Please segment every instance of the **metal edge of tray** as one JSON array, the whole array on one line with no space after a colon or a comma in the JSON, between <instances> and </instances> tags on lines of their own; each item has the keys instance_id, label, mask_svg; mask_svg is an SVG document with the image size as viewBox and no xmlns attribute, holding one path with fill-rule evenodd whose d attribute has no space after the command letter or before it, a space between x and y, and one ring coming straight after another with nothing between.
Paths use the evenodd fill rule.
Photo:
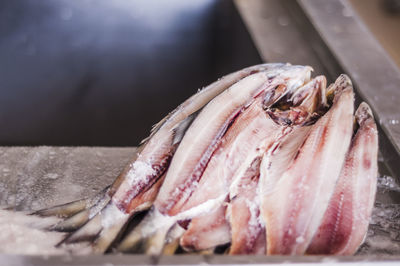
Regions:
<instances>
[{"instance_id":1,"label":"metal edge of tray","mask_svg":"<svg viewBox=\"0 0 400 266\"><path fill-rule=\"evenodd\" d=\"M314 69L316 75L323 74L327 76L329 82L333 82L336 77L342 73L347 73L352 80L356 91L356 104L365 101L371 105L378 124L380 147L384 162L391 175L399 179L400 175L400 168L397 164L400 160L400 111L394 112L400 104L400 74L399 70L352 9L347 0L338 1L334 0L319 1L315 0L250 0L235 0L236 6L243 19L258 50L264 61L268 62L285 61L294 64L311 65Z\"/></svg>"},{"instance_id":2,"label":"metal edge of tray","mask_svg":"<svg viewBox=\"0 0 400 266\"><path fill-rule=\"evenodd\" d=\"M69 256L52 256L48 257L40 256L27 256L5 255L0 255L0 260L3 265L13 266L22 265L89 265L146 265L262 265L293 264L306 265L325 264L332 265L336 264L345 265L353 265L353 263L361 263L364 265L374 265L378 264L391 265L398 265L398 257L392 257L387 259L383 262L376 259L361 259L358 257L337 257L315 256L271 256L267 257L263 256L235 256L213 255L191 255L161 256L161 257L141 255L109 255Z\"/></svg>"},{"instance_id":3,"label":"metal edge of tray","mask_svg":"<svg viewBox=\"0 0 400 266\"><path fill-rule=\"evenodd\" d=\"M400 177L400 168L398 164L400 161L400 70L377 41L347 0L331 0L327 1L309 0L297 0L305 14L345 72L349 74L354 83L357 92L363 100L369 103L374 112L379 129L384 134L380 134L380 148L386 163L390 170L393 176Z\"/></svg>"}]
</instances>

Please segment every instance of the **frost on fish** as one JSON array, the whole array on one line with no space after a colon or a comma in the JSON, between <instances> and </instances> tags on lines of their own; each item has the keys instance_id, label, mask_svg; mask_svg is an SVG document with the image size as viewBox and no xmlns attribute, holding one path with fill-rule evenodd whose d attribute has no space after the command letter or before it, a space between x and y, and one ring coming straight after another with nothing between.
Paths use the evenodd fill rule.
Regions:
<instances>
[{"instance_id":1,"label":"frost on fish","mask_svg":"<svg viewBox=\"0 0 400 266\"><path fill-rule=\"evenodd\" d=\"M323 220L310 245L307 250L307 254L325 254L348 255L354 254L363 241L366 235L370 219L375 198L377 179L377 165L378 139L376 126L370 109L366 103L362 103L359 107L356 113L356 117L359 127L353 139L349 150L333 195L331 199Z\"/></svg>"},{"instance_id":2,"label":"frost on fish","mask_svg":"<svg viewBox=\"0 0 400 266\"><path fill-rule=\"evenodd\" d=\"M350 81L346 76L340 76L335 83L335 98L331 109L314 124L308 134L306 139L296 152L292 160L278 179L274 181L274 187L261 195L262 204L261 211L266 224L267 243L267 254L276 254L299 255L304 254L323 217L341 170L349 146L352 133L353 111L354 96ZM267 174L264 179L269 179Z\"/></svg>"}]
</instances>

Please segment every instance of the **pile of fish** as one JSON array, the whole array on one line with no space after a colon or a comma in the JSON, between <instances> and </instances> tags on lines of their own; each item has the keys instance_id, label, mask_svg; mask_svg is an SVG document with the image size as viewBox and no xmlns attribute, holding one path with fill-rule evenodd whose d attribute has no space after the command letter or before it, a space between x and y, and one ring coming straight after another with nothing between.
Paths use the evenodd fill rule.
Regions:
<instances>
[{"instance_id":1,"label":"pile of fish","mask_svg":"<svg viewBox=\"0 0 400 266\"><path fill-rule=\"evenodd\" d=\"M250 67L223 77L189 98L154 127L150 135L141 145L137 155L111 186L106 188L93 199L85 199L39 211L34 214L45 216L55 215L66 218L49 229L70 232L59 246L87 240L97 254L112 250L148 254L173 254L177 252L212 252L219 250L231 254L275 254L288 255L321 254L350 255L354 253L363 241L367 231L376 191L378 139L376 127L371 110L366 103L362 103L354 114L354 96L351 80L343 74L327 88L325 76L311 77L311 68L307 66L294 66L287 64L264 64Z\"/></svg>"}]
</instances>

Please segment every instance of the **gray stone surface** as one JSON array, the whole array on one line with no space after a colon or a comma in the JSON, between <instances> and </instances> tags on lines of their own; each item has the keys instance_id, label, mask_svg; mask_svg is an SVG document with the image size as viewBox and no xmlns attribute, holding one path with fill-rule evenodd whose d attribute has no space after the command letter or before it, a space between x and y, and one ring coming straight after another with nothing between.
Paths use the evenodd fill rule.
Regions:
<instances>
[{"instance_id":1,"label":"gray stone surface","mask_svg":"<svg viewBox=\"0 0 400 266\"><path fill-rule=\"evenodd\" d=\"M76 147L55 147L42 146L38 147L0 147L0 207L10 207L16 210L35 210L67 202L85 197L89 197L95 194L113 181L129 161L135 154L136 149L132 147L128 148Z\"/></svg>"}]
</instances>

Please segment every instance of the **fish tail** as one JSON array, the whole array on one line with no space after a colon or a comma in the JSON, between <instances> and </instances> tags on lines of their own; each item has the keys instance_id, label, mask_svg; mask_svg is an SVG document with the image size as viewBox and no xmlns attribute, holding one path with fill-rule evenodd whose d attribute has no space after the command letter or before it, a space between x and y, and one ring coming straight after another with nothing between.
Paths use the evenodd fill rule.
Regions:
<instances>
[{"instance_id":1,"label":"fish tail","mask_svg":"<svg viewBox=\"0 0 400 266\"><path fill-rule=\"evenodd\" d=\"M165 251L166 254L170 254L174 248L174 241L170 241L170 245L168 245L167 236L173 227L176 222L169 216L164 216L154 208L152 208L147 215L140 224L131 231L123 240L117 248L117 250L123 252L140 253L144 253L150 255L160 255ZM176 245L175 249L178 247Z\"/></svg>"},{"instance_id":2,"label":"fish tail","mask_svg":"<svg viewBox=\"0 0 400 266\"><path fill-rule=\"evenodd\" d=\"M80 199L82 200L77 200L72 202L60 205L54 206L49 208L43 209L30 213L31 215L35 215L44 217L55 216L63 218L67 218L72 216L84 210L87 206L87 199Z\"/></svg>"},{"instance_id":3,"label":"fish tail","mask_svg":"<svg viewBox=\"0 0 400 266\"><path fill-rule=\"evenodd\" d=\"M102 217L102 229L101 231L93 242L92 246L94 253L101 254L105 253L115 241L117 238L118 240L129 222L131 217L133 217L135 213L126 214L117 218L118 219L112 219L115 217L110 216L106 217ZM108 222L104 219L110 219Z\"/></svg>"},{"instance_id":4,"label":"fish tail","mask_svg":"<svg viewBox=\"0 0 400 266\"><path fill-rule=\"evenodd\" d=\"M118 236L130 218L135 213L128 214L121 212L115 204L111 200L106 206L93 217L89 219L84 225L70 233L60 242L56 246L60 246L64 244L69 244L86 241L90 243L94 253L104 253L110 246Z\"/></svg>"},{"instance_id":5,"label":"fish tail","mask_svg":"<svg viewBox=\"0 0 400 266\"><path fill-rule=\"evenodd\" d=\"M67 235L64 239L57 244L56 247L59 247L64 244L69 244L86 241L93 242L102 230L101 223L101 216L97 215L91 219L81 227Z\"/></svg>"},{"instance_id":6,"label":"fish tail","mask_svg":"<svg viewBox=\"0 0 400 266\"><path fill-rule=\"evenodd\" d=\"M59 205L43 209L30 213L30 215L35 215L44 217L53 216L64 218L68 218L72 217L77 214L95 206L97 206L99 202L106 200L108 197L107 193L108 193L110 186L108 186L98 193L92 198L86 198Z\"/></svg>"},{"instance_id":7,"label":"fish tail","mask_svg":"<svg viewBox=\"0 0 400 266\"><path fill-rule=\"evenodd\" d=\"M78 229L88 222L90 214L90 210L86 209L85 209L66 219L61 221L58 223L49 227L48 230L52 231L65 232L72 232Z\"/></svg>"},{"instance_id":8,"label":"fish tail","mask_svg":"<svg viewBox=\"0 0 400 266\"><path fill-rule=\"evenodd\" d=\"M50 215L61 217L65 219L54 225L49 227L48 230L54 231L65 232L71 232L77 230L84 225L93 217L99 212L103 209L110 200L108 193L108 187L103 190L94 197L90 199L86 199L61 205L47 209L41 210L31 214L35 215L46 216L52 216ZM85 204L79 204L81 205L78 212L78 207L74 207L76 211L72 214L71 209L80 202L84 201ZM69 215L65 214L69 213Z\"/></svg>"}]
</instances>

